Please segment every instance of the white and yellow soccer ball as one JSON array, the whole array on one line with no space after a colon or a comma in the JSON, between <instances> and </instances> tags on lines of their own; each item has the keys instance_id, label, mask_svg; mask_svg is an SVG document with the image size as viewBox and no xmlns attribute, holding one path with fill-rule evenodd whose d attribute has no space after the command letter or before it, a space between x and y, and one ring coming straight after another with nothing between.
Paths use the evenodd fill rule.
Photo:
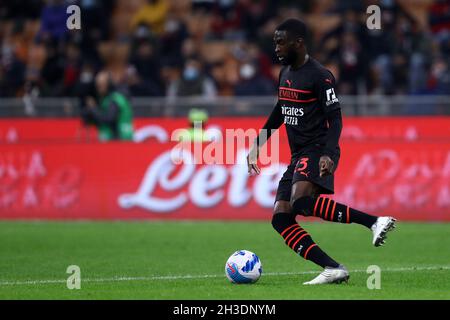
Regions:
<instances>
[{"instance_id":1,"label":"white and yellow soccer ball","mask_svg":"<svg viewBox=\"0 0 450 320\"><path fill-rule=\"evenodd\" d=\"M225 265L225 272L226 276L230 282L239 284L246 283L253 283L257 281L260 277L262 273L262 265L260 260L258 256L254 253L250 251L246 250L239 250L232 254L227 261Z\"/></svg>"}]
</instances>

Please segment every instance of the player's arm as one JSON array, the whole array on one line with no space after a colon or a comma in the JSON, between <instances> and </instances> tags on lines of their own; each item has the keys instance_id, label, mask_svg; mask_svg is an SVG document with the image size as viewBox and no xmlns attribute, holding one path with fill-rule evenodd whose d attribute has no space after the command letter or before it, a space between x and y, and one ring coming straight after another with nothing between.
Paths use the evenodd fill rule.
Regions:
<instances>
[{"instance_id":1,"label":"player's arm","mask_svg":"<svg viewBox=\"0 0 450 320\"><path fill-rule=\"evenodd\" d=\"M283 122L283 118L279 104L277 103L271 113L263 127L258 136L255 140L247 157L248 171L249 174L255 173L258 174L260 173L260 169L257 164L257 160L259 155L259 151L264 145L270 137L274 131L280 127Z\"/></svg>"},{"instance_id":2,"label":"player's arm","mask_svg":"<svg viewBox=\"0 0 450 320\"><path fill-rule=\"evenodd\" d=\"M328 126L328 130L326 138L326 143L323 154L319 160L320 176L332 174L334 170L334 163L331 157L336 151L337 149L342 129L342 118L340 106L337 96L335 86L335 79L331 73L325 73L320 75L316 81L316 89L318 92L319 101L322 108L323 108L327 118Z\"/></svg>"},{"instance_id":3,"label":"player's arm","mask_svg":"<svg viewBox=\"0 0 450 320\"><path fill-rule=\"evenodd\" d=\"M326 139L326 144L324 154L321 156L319 164L320 170L320 176L332 174L334 170L334 163L331 158L331 156L335 151L338 145L338 144L342 129L342 117L340 109L336 109L327 113L327 118L329 127Z\"/></svg>"}]
</instances>

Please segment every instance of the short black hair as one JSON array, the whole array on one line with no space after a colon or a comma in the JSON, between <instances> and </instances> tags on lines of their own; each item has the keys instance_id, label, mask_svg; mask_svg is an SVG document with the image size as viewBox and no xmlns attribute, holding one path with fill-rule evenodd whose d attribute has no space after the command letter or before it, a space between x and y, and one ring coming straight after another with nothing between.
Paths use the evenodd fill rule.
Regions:
<instances>
[{"instance_id":1,"label":"short black hair","mask_svg":"<svg viewBox=\"0 0 450 320\"><path fill-rule=\"evenodd\" d=\"M305 39L307 36L307 29L306 24L302 21L298 19L290 18L281 23L276 29L276 30L281 31L285 31L290 35L296 38L301 38Z\"/></svg>"}]
</instances>

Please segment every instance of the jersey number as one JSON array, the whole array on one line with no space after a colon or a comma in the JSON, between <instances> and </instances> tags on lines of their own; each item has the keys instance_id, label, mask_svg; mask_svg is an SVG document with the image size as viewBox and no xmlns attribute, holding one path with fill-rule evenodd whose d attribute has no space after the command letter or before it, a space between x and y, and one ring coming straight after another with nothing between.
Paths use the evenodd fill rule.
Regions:
<instances>
[{"instance_id":1,"label":"jersey number","mask_svg":"<svg viewBox=\"0 0 450 320\"><path fill-rule=\"evenodd\" d=\"M309 158L302 158L298 161L297 166L299 166L296 171L302 171L306 169L308 165L307 160L308 162Z\"/></svg>"}]
</instances>

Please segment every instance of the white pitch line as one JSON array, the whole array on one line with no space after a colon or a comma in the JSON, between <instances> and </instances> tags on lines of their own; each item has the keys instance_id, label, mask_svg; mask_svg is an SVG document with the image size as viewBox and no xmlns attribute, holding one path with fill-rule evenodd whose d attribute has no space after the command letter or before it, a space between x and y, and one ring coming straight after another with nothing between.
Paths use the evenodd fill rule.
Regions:
<instances>
[{"instance_id":1,"label":"white pitch line","mask_svg":"<svg viewBox=\"0 0 450 320\"><path fill-rule=\"evenodd\" d=\"M91 278L81 279L82 282L105 282L128 281L147 281L170 280L183 280L196 279L215 278L224 277L224 274L215 274L213 275L175 275L171 276L127 277L101 278ZM0 286L21 285L36 285L45 284L66 283L68 280L56 279L50 280L38 280L16 281L9 280L0 281ZM381 269L382 272L408 272L435 270L450 270L450 266L427 266L425 267L411 267L391 268ZM320 272L318 271L305 271L301 272L284 272L278 273L274 272L270 273L263 273L264 276L283 276L296 275L315 274ZM368 272L367 270L359 269L349 270L350 273Z\"/></svg>"}]
</instances>

